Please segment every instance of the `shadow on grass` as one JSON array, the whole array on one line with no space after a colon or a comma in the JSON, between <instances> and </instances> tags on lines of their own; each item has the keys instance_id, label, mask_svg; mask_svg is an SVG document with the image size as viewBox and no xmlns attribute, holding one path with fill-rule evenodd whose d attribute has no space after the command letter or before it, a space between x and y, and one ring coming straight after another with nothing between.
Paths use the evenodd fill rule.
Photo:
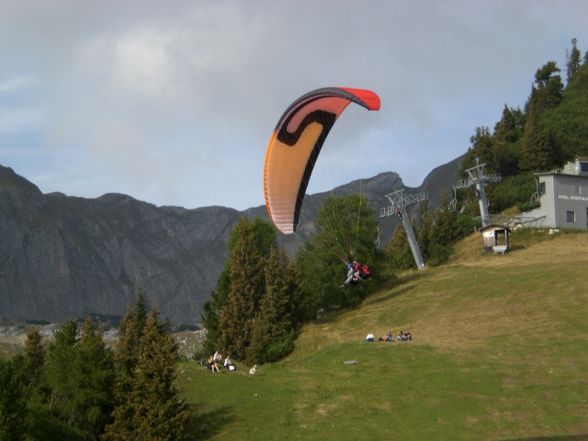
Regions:
<instances>
[{"instance_id":1,"label":"shadow on grass","mask_svg":"<svg viewBox=\"0 0 588 441\"><path fill-rule=\"evenodd\" d=\"M358 310L367 305L374 305L396 297L402 296L415 288L414 284L408 285L409 283L414 282L427 275L421 271L414 271L394 279L394 284L378 285L378 291L372 294L367 294L363 301L356 305L330 310L323 312L316 318L312 322L316 324L320 324L331 323L342 315L354 310ZM361 285L344 288L347 289L362 289ZM361 283L373 283L372 279ZM385 291L387 294L380 294Z\"/></svg>"},{"instance_id":2,"label":"shadow on grass","mask_svg":"<svg viewBox=\"0 0 588 441\"><path fill-rule=\"evenodd\" d=\"M397 278L395 285L386 288L386 294L381 294L381 290L378 295L373 296L369 296L363 301L362 306L369 305L373 305L390 300L391 299L405 295L415 288L415 284L413 283L421 279L426 276L426 273L422 271L415 271L403 275Z\"/></svg>"},{"instance_id":3,"label":"shadow on grass","mask_svg":"<svg viewBox=\"0 0 588 441\"><path fill-rule=\"evenodd\" d=\"M225 426L231 423L237 419L233 413L232 408L227 406L203 413L198 411L198 406L193 404L190 408L192 414L187 431L188 435L187 439L190 441L203 440L209 439L221 432Z\"/></svg>"},{"instance_id":4,"label":"shadow on grass","mask_svg":"<svg viewBox=\"0 0 588 441\"><path fill-rule=\"evenodd\" d=\"M528 246L524 244L510 244L510 251L508 252L514 252L524 250L528 248Z\"/></svg>"},{"instance_id":5,"label":"shadow on grass","mask_svg":"<svg viewBox=\"0 0 588 441\"><path fill-rule=\"evenodd\" d=\"M400 288L396 288L392 290L390 290L385 294L381 294L377 296L372 297L368 297L362 304L362 306L371 305L375 305L389 300L398 297L402 296L408 293L414 289L416 285L407 285Z\"/></svg>"},{"instance_id":6,"label":"shadow on grass","mask_svg":"<svg viewBox=\"0 0 588 441\"><path fill-rule=\"evenodd\" d=\"M393 289L407 285L420 281L425 278L431 276L430 267L425 270L419 270L421 271L413 270L403 274L397 277L396 282L392 288Z\"/></svg>"},{"instance_id":7,"label":"shadow on grass","mask_svg":"<svg viewBox=\"0 0 588 441\"><path fill-rule=\"evenodd\" d=\"M568 435L548 436L534 437L526 438L506 439L502 441L588 441L588 434L584 434L582 435Z\"/></svg>"}]
</instances>

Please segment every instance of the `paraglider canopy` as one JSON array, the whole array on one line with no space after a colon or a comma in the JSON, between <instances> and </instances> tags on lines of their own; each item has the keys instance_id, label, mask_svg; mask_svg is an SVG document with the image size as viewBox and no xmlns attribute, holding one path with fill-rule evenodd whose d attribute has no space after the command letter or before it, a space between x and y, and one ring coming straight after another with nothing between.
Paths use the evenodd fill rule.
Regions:
<instances>
[{"instance_id":1,"label":"paraglider canopy","mask_svg":"<svg viewBox=\"0 0 588 441\"><path fill-rule=\"evenodd\" d=\"M287 235L296 231L303 199L314 166L326 137L337 118L352 101L369 110L380 110L380 101L379 96L369 90L338 87L329 87L315 90L300 97L289 106L279 120L270 138L266 153L264 169L264 193L268 214L278 229Z\"/></svg>"}]
</instances>

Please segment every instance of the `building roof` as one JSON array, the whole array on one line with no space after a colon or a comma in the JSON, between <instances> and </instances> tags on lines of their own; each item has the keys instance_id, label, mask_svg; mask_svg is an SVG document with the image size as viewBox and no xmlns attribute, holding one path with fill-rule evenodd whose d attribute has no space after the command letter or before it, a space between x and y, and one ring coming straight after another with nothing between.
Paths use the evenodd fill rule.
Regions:
<instances>
[{"instance_id":1,"label":"building roof","mask_svg":"<svg viewBox=\"0 0 588 441\"><path fill-rule=\"evenodd\" d=\"M511 231L510 228L504 225L496 224L492 224L490 225L489 225L480 229L479 231L483 233L483 232L491 230L506 230L510 232Z\"/></svg>"},{"instance_id":2,"label":"building roof","mask_svg":"<svg viewBox=\"0 0 588 441\"><path fill-rule=\"evenodd\" d=\"M562 169L557 169L546 172L539 172L533 174L536 176L551 176L553 175L570 176L588 178L588 159L580 157L578 157L572 162L567 162Z\"/></svg>"}]
</instances>

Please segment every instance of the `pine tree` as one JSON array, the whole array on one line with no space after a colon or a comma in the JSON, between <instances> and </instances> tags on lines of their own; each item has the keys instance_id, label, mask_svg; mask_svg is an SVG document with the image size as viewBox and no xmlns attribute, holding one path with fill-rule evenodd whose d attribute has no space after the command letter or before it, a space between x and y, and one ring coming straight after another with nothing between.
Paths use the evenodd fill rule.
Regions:
<instances>
[{"instance_id":1,"label":"pine tree","mask_svg":"<svg viewBox=\"0 0 588 441\"><path fill-rule=\"evenodd\" d=\"M135 371L138 361L138 356L143 329L146 321L146 309L143 295L139 294L134 308L129 308L121 321L119 328L119 337L114 352L114 358L115 376L113 393L114 401L114 409L112 413L112 422L108 425L102 438L106 441L120 441L135 439L135 429L133 421L135 413L135 409L129 399L133 386Z\"/></svg>"},{"instance_id":2,"label":"pine tree","mask_svg":"<svg viewBox=\"0 0 588 441\"><path fill-rule=\"evenodd\" d=\"M219 314L225 305L230 284L229 281L229 275L228 264L225 262L225 267L220 275L215 288L211 294L211 298L203 305L202 321L203 325L206 330L206 339L203 345L203 354L212 354L217 348L217 343L219 340L221 328L220 329Z\"/></svg>"},{"instance_id":3,"label":"pine tree","mask_svg":"<svg viewBox=\"0 0 588 441\"><path fill-rule=\"evenodd\" d=\"M65 422L67 426L72 427L76 416L75 402L77 389L81 380L80 364L75 347L77 340L77 325L75 321L70 321L61 328L55 335L55 342L49 346L46 374L46 381L50 391L48 407L50 412L61 420Z\"/></svg>"},{"instance_id":4,"label":"pine tree","mask_svg":"<svg viewBox=\"0 0 588 441\"><path fill-rule=\"evenodd\" d=\"M394 231L391 239L387 246L387 252L391 266L396 269L408 269L414 267L414 260L403 226L399 223Z\"/></svg>"},{"instance_id":5,"label":"pine tree","mask_svg":"<svg viewBox=\"0 0 588 441\"><path fill-rule=\"evenodd\" d=\"M242 218L233 230L228 242L228 258L209 302L204 305L203 322L207 335L204 345L204 353L211 354L216 350L230 351L240 347L233 354L235 358L242 358L244 354L244 349L250 342L250 328L254 318L254 313L246 312L250 309L256 310L264 290L263 283L263 261L276 241L276 231L272 226L260 219L250 220L246 218ZM235 285L243 286L244 282L249 286L244 299L236 290Z\"/></svg>"},{"instance_id":6,"label":"pine tree","mask_svg":"<svg viewBox=\"0 0 588 441\"><path fill-rule=\"evenodd\" d=\"M112 395L112 380L114 375L110 351L104 345L101 332L96 332L92 320L88 317L82 328L81 338L77 338L77 324L73 321L66 324L55 336L55 343L49 347L46 375L46 383L49 390L48 411L63 424L63 437L80 437L87 440L97 440L109 418L113 404Z\"/></svg>"},{"instance_id":7,"label":"pine tree","mask_svg":"<svg viewBox=\"0 0 588 441\"><path fill-rule=\"evenodd\" d=\"M237 359L245 359L247 349L251 342L253 324L264 290L264 282L263 273L265 240L256 234L256 226L246 218L242 218L235 228L235 241L230 252L228 264L228 275L229 283L226 300L218 314L220 331L217 343L223 351L228 351Z\"/></svg>"},{"instance_id":8,"label":"pine tree","mask_svg":"<svg viewBox=\"0 0 588 441\"><path fill-rule=\"evenodd\" d=\"M542 119L543 124L557 134L557 137L564 152L564 160L572 160L578 157L588 156L588 62L584 62L575 73L573 77L564 90L562 102L555 108L547 112Z\"/></svg>"},{"instance_id":9,"label":"pine tree","mask_svg":"<svg viewBox=\"0 0 588 441\"><path fill-rule=\"evenodd\" d=\"M179 392L173 383L176 376L176 363L178 359L177 347L173 339L158 320L156 311L152 311L147 319L140 341L136 368L132 386L132 391L129 397L134 410L133 419L133 434L127 440L156 441L176 441L184 438L190 414L186 405L179 397Z\"/></svg>"},{"instance_id":10,"label":"pine tree","mask_svg":"<svg viewBox=\"0 0 588 441\"><path fill-rule=\"evenodd\" d=\"M523 139L523 154L522 165L525 170L532 171L547 171L552 169L561 163L563 158L563 154L560 143L553 130L543 127L534 115L533 117L529 119L525 128L525 135Z\"/></svg>"},{"instance_id":11,"label":"pine tree","mask_svg":"<svg viewBox=\"0 0 588 441\"><path fill-rule=\"evenodd\" d=\"M579 51L576 46L577 40L578 39L574 38L571 41L572 45L572 49L568 55L567 70L567 83L569 84L571 80L579 68L581 63L580 62L581 55Z\"/></svg>"},{"instance_id":12,"label":"pine tree","mask_svg":"<svg viewBox=\"0 0 588 441\"><path fill-rule=\"evenodd\" d=\"M458 214L445 208L441 208L435 214L433 224L428 233L428 241L429 245L426 253L429 258L429 262L431 266L438 265L446 261L451 253L452 245L458 238L463 236L458 224Z\"/></svg>"},{"instance_id":13,"label":"pine tree","mask_svg":"<svg viewBox=\"0 0 588 441\"><path fill-rule=\"evenodd\" d=\"M76 425L85 435L85 439L97 440L103 432L106 425L110 418L114 403L112 385L114 377L114 366L111 352L105 347L102 328L96 330L90 317L83 324L81 337L76 345L81 369L80 382L77 393L77 399L78 415Z\"/></svg>"},{"instance_id":14,"label":"pine tree","mask_svg":"<svg viewBox=\"0 0 588 441\"><path fill-rule=\"evenodd\" d=\"M43 345L42 338L37 328L33 327L27 331L27 337L25 343L25 348L23 356L23 373L25 380L25 384L30 387L34 388L38 386L41 380L45 361L45 349Z\"/></svg>"},{"instance_id":15,"label":"pine tree","mask_svg":"<svg viewBox=\"0 0 588 441\"><path fill-rule=\"evenodd\" d=\"M428 201L424 201L418 208L418 221L414 223L417 228L414 229L418 245L424 260L427 260L429 254L427 254L430 244L430 232L434 225L435 215L435 211L431 210ZM448 193L444 192L440 205L442 207L448 207L450 202Z\"/></svg>"},{"instance_id":16,"label":"pine tree","mask_svg":"<svg viewBox=\"0 0 588 441\"><path fill-rule=\"evenodd\" d=\"M563 156L561 146L554 131L545 128L542 119L544 113L560 104L563 96L563 84L559 75L555 75L559 70L555 62L551 61L546 64L535 73L535 84L527 105L527 118L522 139L521 154L522 152L521 165L524 170L531 171L542 171L549 170L561 163Z\"/></svg>"},{"instance_id":17,"label":"pine tree","mask_svg":"<svg viewBox=\"0 0 588 441\"><path fill-rule=\"evenodd\" d=\"M519 109L513 110L506 105L505 104L500 121L496 123L495 128L494 135L497 141L508 143L513 143L517 142L522 134L522 124L521 112Z\"/></svg>"},{"instance_id":18,"label":"pine tree","mask_svg":"<svg viewBox=\"0 0 588 441\"><path fill-rule=\"evenodd\" d=\"M477 127L474 134L470 138L471 147L474 153L480 160L480 162L487 164L488 168L495 170L494 156L493 154L494 138L491 134L488 127Z\"/></svg>"},{"instance_id":19,"label":"pine tree","mask_svg":"<svg viewBox=\"0 0 588 441\"><path fill-rule=\"evenodd\" d=\"M252 332L252 341L248 351L248 359L256 363L273 362L282 358L293 350L296 335L295 324L293 316L296 312L295 295L296 288L293 283L288 267L289 262L285 252L272 249L264 270L266 290L261 302L259 311L256 316Z\"/></svg>"}]
</instances>

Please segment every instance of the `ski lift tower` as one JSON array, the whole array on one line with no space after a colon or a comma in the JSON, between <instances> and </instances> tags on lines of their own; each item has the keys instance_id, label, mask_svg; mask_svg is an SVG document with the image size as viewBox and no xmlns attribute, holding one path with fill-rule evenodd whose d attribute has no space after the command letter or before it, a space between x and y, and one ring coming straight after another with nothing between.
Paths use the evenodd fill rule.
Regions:
<instances>
[{"instance_id":1,"label":"ski lift tower","mask_svg":"<svg viewBox=\"0 0 588 441\"><path fill-rule=\"evenodd\" d=\"M390 203L389 207L380 208L380 217L387 217L396 214L399 218L405 231L406 236L418 270L421 270L425 268L424 262L413 231L412 227L406 208L428 199L427 193L425 192L404 196L404 190L398 190L390 194L386 195L386 197Z\"/></svg>"},{"instance_id":2,"label":"ski lift tower","mask_svg":"<svg viewBox=\"0 0 588 441\"><path fill-rule=\"evenodd\" d=\"M501 181L501 176L497 174L489 175L485 175L484 171L486 163L480 164L479 162L479 158L475 157L476 165L473 167L466 170L468 177L467 179L460 179L454 186L454 192L458 189L469 188L467 187L476 186L476 195L478 199L482 224L483 228L489 225L490 221L487 201L484 188L488 183L495 183Z\"/></svg>"}]
</instances>

